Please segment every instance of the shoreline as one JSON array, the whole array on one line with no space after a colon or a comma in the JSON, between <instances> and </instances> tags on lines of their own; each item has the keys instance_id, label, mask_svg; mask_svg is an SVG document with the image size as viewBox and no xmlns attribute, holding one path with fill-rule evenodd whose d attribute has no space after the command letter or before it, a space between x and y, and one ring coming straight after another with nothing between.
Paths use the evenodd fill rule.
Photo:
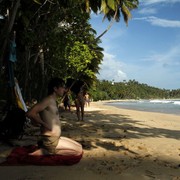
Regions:
<instances>
[{"instance_id":1,"label":"shoreline","mask_svg":"<svg viewBox=\"0 0 180 180\"><path fill-rule=\"evenodd\" d=\"M146 112L159 113L174 115L176 115L180 116L179 106L175 105L172 105L170 102L166 103L168 102L163 103L163 101L178 101L178 105L180 103L180 99L165 99L167 100L161 99L156 99L155 101L159 101L158 103L150 102L151 100L136 100L133 99L129 100L119 100L101 101L97 101L105 104L103 105L118 107L116 108L131 110ZM122 105L114 104L119 102L137 102L137 104L130 104L126 106L127 105L120 104ZM154 106L158 108L156 110L154 107ZM141 102L141 104L138 104L138 102ZM159 106L164 106L163 108ZM143 107L143 103L145 103L144 105ZM171 107L174 106L174 108ZM155 100L152 100L153 101Z\"/></svg>"},{"instance_id":2,"label":"shoreline","mask_svg":"<svg viewBox=\"0 0 180 180\"><path fill-rule=\"evenodd\" d=\"M81 180L87 179L88 180L119 180L117 179L126 180L149 180L153 179L172 180L180 180L180 140L180 116L167 114L130 110L117 108L113 106L104 105L104 102L91 102L90 107L85 108L85 122L78 122L76 119L76 115L73 108L71 112L65 111L61 112L62 128L62 135L74 139L83 145L84 153L82 160L78 164L71 166L57 166L53 167L47 166L18 166L0 166L1 180L18 178L15 179L29 179L38 180L40 179L47 180L51 179L56 180L62 179ZM31 137L24 137L22 141L18 142L21 145L37 142ZM0 159L7 157L7 147L5 148L1 143Z\"/></svg>"}]
</instances>

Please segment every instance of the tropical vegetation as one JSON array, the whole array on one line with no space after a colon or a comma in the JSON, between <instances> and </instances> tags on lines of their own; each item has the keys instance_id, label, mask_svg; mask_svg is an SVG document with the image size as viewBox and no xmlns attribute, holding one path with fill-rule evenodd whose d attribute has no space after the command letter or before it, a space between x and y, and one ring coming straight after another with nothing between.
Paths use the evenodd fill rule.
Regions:
<instances>
[{"instance_id":1,"label":"tropical vegetation","mask_svg":"<svg viewBox=\"0 0 180 180\"><path fill-rule=\"evenodd\" d=\"M96 86L92 87L90 91L91 97L94 101L103 100L110 100L129 99L171 99L180 98L180 89L173 90L165 89L161 89L156 87L150 86L146 84L137 82L136 80L132 80L120 82L116 82L105 80L97 80Z\"/></svg>"},{"instance_id":2,"label":"tropical vegetation","mask_svg":"<svg viewBox=\"0 0 180 180\"><path fill-rule=\"evenodd\" d=\"M126 24L131 16L130 11L138 7L138 0L54 0L0 0L0 69L1 79L0 81L2 89L1 98L5 98L6 92L10 98L14 75L18 80L24 97L27 101L33 98L40 99L46 92L46 85L50 78L54 76L58 76L64 79L71 78L77 79L85 82L90 88L96 81L96 76L103 59L103 50L99 45L101 36L109 30L109 26L100 36L96 37L96 32L89 23L90 13L93 12L97 14L102 13L104 14L104 19L107 18L111 25L114 21L118 22L122 16ZM9 55L13 55L17 62L9 62ZM7 92L8 86L10 86L10 90ZM13 51L10 47L14 47Z\"/></svg>"}]
</instances>

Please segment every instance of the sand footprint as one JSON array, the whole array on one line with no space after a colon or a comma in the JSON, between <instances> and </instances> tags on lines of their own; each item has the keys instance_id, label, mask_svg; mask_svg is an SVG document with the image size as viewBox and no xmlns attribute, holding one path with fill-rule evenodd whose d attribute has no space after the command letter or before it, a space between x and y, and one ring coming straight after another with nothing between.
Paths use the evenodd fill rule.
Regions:
<instances>
[{"instance_id":1,"label":"sand footprint","mask_svg":"<svg viewBox=\"0 0 180 180\"><path fill-rule=\"evenodd\" d=\"M151 171L149 170L147 170L145 171L146 175L147 176L154 179L156 178L155 174Z\"/></svg>"}]
</instances>

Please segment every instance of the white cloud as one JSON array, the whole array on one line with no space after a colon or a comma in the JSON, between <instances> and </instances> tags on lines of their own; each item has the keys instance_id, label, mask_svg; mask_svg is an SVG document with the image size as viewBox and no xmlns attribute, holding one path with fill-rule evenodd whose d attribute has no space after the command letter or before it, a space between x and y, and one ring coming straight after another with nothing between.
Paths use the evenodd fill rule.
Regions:
<instances>
[{"instance_id":1,"label":"white cloud","mask_svg":"<svg viewBox=\"0 0 180 180\"><path fill-rule=\"evenodd\" d=\"M155 4L160 3L168 3L166 4L170 3L172 4L173 3L180 3L180 0L140 0L139 2L144 4L147 5Z\"/></svg>"},{"instance_id":2,"label":"white cloud","mask_svg":"<svg viewBox=\"0 0 180 180\"><path fill-rule=\"evenodd\" d=\"M155 26L166 27L176 28L180 28L180 21L174 20L161 19L153 16L148 16L150 17L135 18L133 19L136 20L143 20L149 22L153 25Z\"/></svg>"},{"instance_id":3,"label":"white cloud","mask_svg":"<svg viewBox=\"0 0 180 180\"><path fill-rule=\"evenodd\" d=\"M103 79L111 81L119 82L127 79L127 76L125 72L123 72L123 64L117 59L116 58L114 55L106 53L105 51L104 54L104 59L100 67L102 69L98 72L100 73L97 77L102 80Z\"/></svg>"},{"instance_id":4,"label":"white cloud","mask_svg":"<svg viewBox=\"0 0 180 180\"><path fill-rule=\"evenodd\" d=\"M139 60L136 64L132 63L123 62L116 58L116 56L106 52L104 52L104 58L99 75L97 75L98 79L105 80L107 80L117 82L121 82L124 80L132 80L134 79L140 83L144 83L155 87L170 89L177 89L179 86L179 79L176 77L180 77L180 73L179 71L175 71L173 67L171 66L176 66L178 70L180 65L180 61L178 57L180 56L180 52L179 51L180 45L176 45L178 46L173 47L166 52L164 52L160 54L158 53L149 55L148 57L143 59L145 61L144 62ZM152 62L150 63L150 65L148 61Z\"/></svg>"},{"instance_id":5,"label":"white cloud","mask_svg":"<svg viewBox=\"0 0 180 180\"><path fill-rule=\"evenodd\" d=\"M153 61L151 64L140 61L138 63L138 60L136 64L126 64L124 67L125 70L128 76L128 80L132 80L134 79L140 83L144 83L149 85L155 87L170 89L175 89L179 88L179 78L176 77L180 77L180 73L179 71L175 71L173 67L172 69L171 66L167 65L166 69L163 64L163 63Z\"/></svg>"},{"instance_id":6,"label":"white cloud","mask_svg":"<svg viewBox=\"0 0 180 180\"><path fill-rule=\"evenodd\" d=\"M156 14L157 13L157 9L153 8L145 8L141 9L137 12L140 14Z\"/></svg>"},{"instance_id":7,"label":"white cloud","mask_svg":"<svg viewBox=\"0 0 180 180\"><path fill-rule=\"evenodd\" d=\"M149 57L144 59L145 61L149 61L157 63L163 67L174 66L180 66L180 53L179 48L180 50L180 44L178 45L177 45L162 53L154 53L149 56Z\"/></svg>"}]
</instances>

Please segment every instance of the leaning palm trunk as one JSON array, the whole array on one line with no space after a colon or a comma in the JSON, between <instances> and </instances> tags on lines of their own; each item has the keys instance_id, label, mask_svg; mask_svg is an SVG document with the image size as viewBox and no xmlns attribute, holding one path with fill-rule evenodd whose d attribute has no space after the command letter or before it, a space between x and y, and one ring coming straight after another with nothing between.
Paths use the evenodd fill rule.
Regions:
<instances>
[{"instance_id":1,"label":"leaning palm trunk","mask_svg":"<svg viewBox=\"0 0 180 180\"><path fill-rule=\"evenodd\" d=\"M117 10L119 9L116 9L116 11L112 20L106 30L95 39L98 40L104 35L104 34L108 32L108 31L112 26L115 21L116 16L117 14Z\"/></svg>"}]
</instances>

